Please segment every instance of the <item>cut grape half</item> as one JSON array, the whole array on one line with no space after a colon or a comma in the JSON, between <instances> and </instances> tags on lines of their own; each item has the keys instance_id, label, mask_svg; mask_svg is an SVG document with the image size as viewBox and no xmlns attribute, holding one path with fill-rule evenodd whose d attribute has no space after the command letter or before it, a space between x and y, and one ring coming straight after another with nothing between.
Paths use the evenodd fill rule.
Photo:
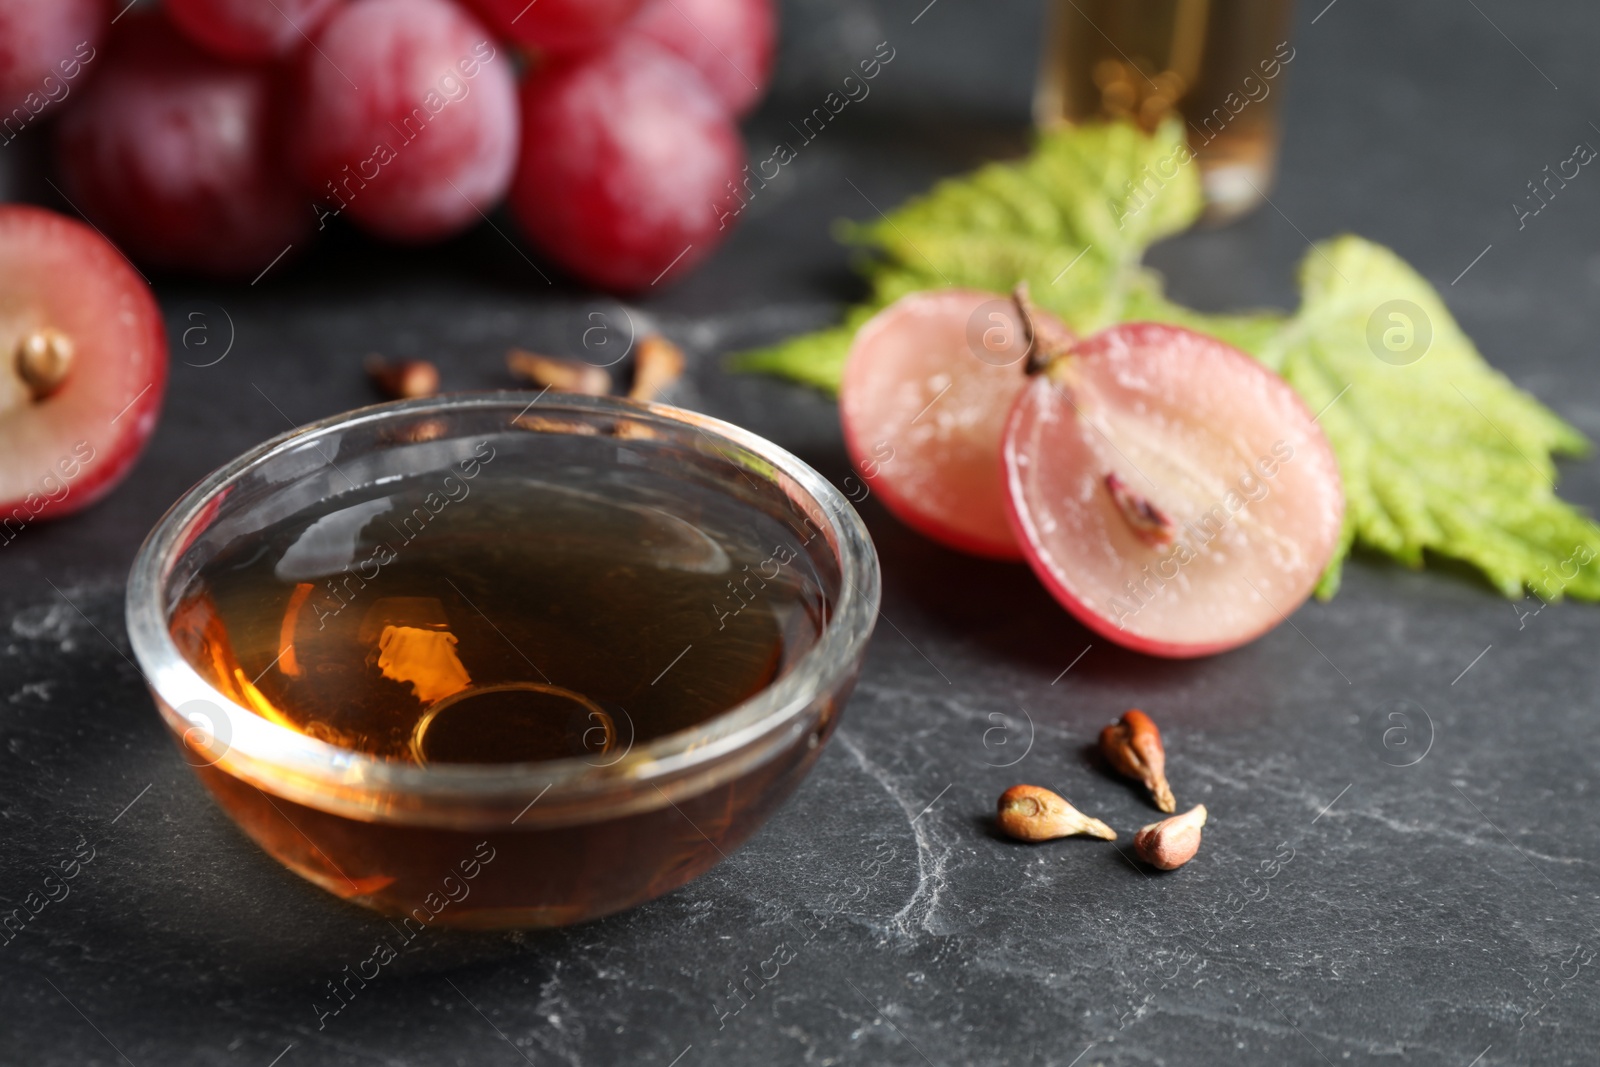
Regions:
<instances>
[{"instance_id":1,"label":"cut grape half","mask_svg":"<svg viewBox=\"0 0 1600 1067\"><path fill-rule=\"evenodd\" d=\"M845 368L840 393L840 411L847 449L865 484L901 520L932 539L963 552L1004 560L1023 558L1008 521L998 454L1008 412L1029 381L1023 367L1030 347L1013 299L990 292L949 289L909 294L878 313L856 333ZM1059 344L1071 343L1070 331L1056 320L1034 309L1031 323Z\"/></svg>"},{"instance_id":2,"label":"cut grape half","mask_svg":"<svg viewBox=\"0 0 1600 1067\"><path fill-rule=\"evenodd\" d=\"M168 359L162 317L148 286L120 252L87 225L38 207L0 204L0 441L0 547L23 535L35 520L72 513L102 497L127 473L155 427L165 385Z\"/></svg>"},{"instance_id":3,"label":"cut grape half","mask_svg":"<svg viewBox=\"0 0 1600 1067\"><path fill-rule=\"evenodd\" d=\"M1089 628L1126 647L1160 656L1193 657L1228 650L1254 639L1286 619L1310 594L1339 541L1343 512L1342 487L1335 456L1312 414L1285 381L1240 351L1194 331L1160 324L1138 323L1116 326L1083 340L1032 380L1017 401L1005 429L1002 456L1010 518L1030 564L1058 601Z\"/></svg>"}]
</instances>

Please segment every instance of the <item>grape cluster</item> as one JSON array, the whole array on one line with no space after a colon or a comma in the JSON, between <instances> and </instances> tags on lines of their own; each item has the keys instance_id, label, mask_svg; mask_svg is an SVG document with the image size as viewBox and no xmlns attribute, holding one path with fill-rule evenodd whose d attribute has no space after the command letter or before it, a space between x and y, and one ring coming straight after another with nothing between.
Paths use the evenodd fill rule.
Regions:
<instances>
[{"instance_id":1,"label":"grape cluster","mask_svg":"<svg viewBox=\"0 0 1600 1067\"><path fill-rule=\"evenodd\" d=\"M107 0L0 0L0 143L59 110L55 147L63 194L135 260L159 266L249 277L341 218L387 241L436 242L476 224L503 201L538 251L584 282L622 291L642 289L678 277L714 250L730 224L716 206L740 175L745 150L735 121L756 103L770 78L776 19L771 0L342 0L166 0L157 8L115 13Z\"/></svg>"}]
</instances>

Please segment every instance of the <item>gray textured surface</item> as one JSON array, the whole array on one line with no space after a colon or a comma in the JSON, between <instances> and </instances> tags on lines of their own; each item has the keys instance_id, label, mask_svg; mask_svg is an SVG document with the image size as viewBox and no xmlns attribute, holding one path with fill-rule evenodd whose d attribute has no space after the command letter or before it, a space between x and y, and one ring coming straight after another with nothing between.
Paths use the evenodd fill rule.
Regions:
<instances>
[{"instance_id":1,"label":"gray textured surface","mask_svg":"<svg viewBox=\"0 0 1600 1067\"><path fill-rule=\"evenodd\" d=\"M753 842L696 884L634 912L572 930L522 935L429 934L320 1031L312 1005L325 981L368 953L384 924L290 876L232 829L174 754L122 648L120 582L141 535L188 484L225 459L287 426L368 401L358 362L369 351L439 357L450 387L491 386L508 343L569 349L603 302L547 285L491 230L433 252L388 254L341 235L316 260L248 290L159 282L178 359L206 363L232 326L233 350L215 367L175 366L164 424L135 476L92 513L20 536L0 562L0 901L13 906L84 838L96 852L71 889L0 951L0 1062L23 1064L679 1064L1438 1064L1447 1067L1592 1062L1600 1036L1595 700L1600 608L1561 605L1524 618L1469 576L1356 561L1339 596L1242 651L1198 663L1161 663L1117 651L1088 637L1018 568L962 560L916 538L867 502L886 573L885 612L858 695L813 777ZM1592 49L1600 14L1585 4L1316 2L1299 11L1284 170L1272 207L1227 230L1190 236L1157 251L1177 295L1206 307L1288 302L1304 239L1350 229L1394 246L1437 284L1490 359L1591 434L1600 434L1591 322L1600 279L1600 179L1586 172L1519 233L1509 203L1579 139L1598 143ZM837 478L844 472L835 416L822 399L769 382L729 379L714 369L717 353L825 321L852 290L826 222L891 203L935 177L1021 144L1037 9L942 0L910 25L923 0L862 6L810 0L792 5L783 90L751 127L757 146L864 48L888 38L899 52L877 91L806 151L706 270L643 307L697 357L693 402L771 435ZM995 794L1018 779L1056 787L1120 827L1148 819L1140 796L1095 771L1082 752L1100 725L1134 703L1166 725L1174 788L1213 811L1200 858L1173 876L1144 875L1104 844L1021 847L994 839L986 822ZM1600 507L1600 465L1569 468L1563 490ZM736 1015L729 987L780 958L788 960ZM1383 744L1399 700L1411 701L1409 747Z\"/></svg>"}]
</instances>

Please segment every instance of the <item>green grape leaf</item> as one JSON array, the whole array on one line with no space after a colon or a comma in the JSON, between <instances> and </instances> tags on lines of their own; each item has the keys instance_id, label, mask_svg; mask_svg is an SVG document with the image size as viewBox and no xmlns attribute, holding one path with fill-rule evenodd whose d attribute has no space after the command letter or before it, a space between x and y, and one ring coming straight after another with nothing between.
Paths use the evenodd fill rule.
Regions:
<instances>
[{"instance_id":1,"label":"green grape leaf","mask_svg":"<svg viewBox=\"0 0 1600 1067\"><path fill-rule=\"evenodd\" d=\"M800 335L774 345L737 353L728 360L730 368L737 371L773 375L836 394L842 379L846 356L856 330L875 309L868 307L852 312L843 324Z\"/></svg>"},{"instance_id":2,"label":"green grape leaf","mask_svg":"<svg viewBox=\"0 0 1600 1067\"><path fill-rule=\"evenodd\" d=\"M1345 538L1420 567L1426 551L1468 562L1509 598L1529 587L1547 601L1564 595L1600 600L1600 526L1555 495L1553 454L1582 454L1589 445L1580 433L1489 366L1460 328L1433 287L1390 250L1351 235L1322 242L1302 261L1302 308L1254 353L1288 380L1314 410L1339 459L1347 503ZM1319 592L1329 596L1338 583L1338 559Z\"/></svg>"}]
</instances>

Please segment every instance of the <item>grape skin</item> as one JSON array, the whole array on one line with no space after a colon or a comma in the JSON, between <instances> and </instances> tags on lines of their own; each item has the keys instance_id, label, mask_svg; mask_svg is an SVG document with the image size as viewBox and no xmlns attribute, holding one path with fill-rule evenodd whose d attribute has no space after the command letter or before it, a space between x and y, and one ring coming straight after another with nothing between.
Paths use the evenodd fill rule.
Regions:
<instances>
[{"instance_id":1,"label":"grape skin","mask_svg":"<svg viewBox=\"0 0 1600 1067\"><path fill-rule=\"evenodd\" d=\"M641 6L642 0L536 0L467 0L468 5L503 38L523 46L554 54L575 54L601 47L616 35Z\"/></svg>"},{"instance_id":2,"label":"grape skin","mask_svg":"<svg viewBox=\"0 0 1600 1067\"><path fill-rule=\"evenodd\" d=\"M0 145L14 139L43 112L66 99L97 58L110 20L105 0L0 0Z\"/></svg>"},{"instance_id":3,"label":"grape skin","mask_svg":"<svg viewBox=\"0 0 1600 1067\"><path fill-rule=\"evenodd\" d=\"M332 13L340 0L254 0L165 0L165 11L176 27L196 44L220 58L245 62L279 59L302 47Z\"/></svg>"},{"instance_id":4,"label":"grape skin","mask_svg":"<svg viewBox=\"0 0 1600 1067\"><path fill-rule=\"evenodd\" d=\"M57 131L57 157L68 197L130 255L149 264L222 274L254 275L292 244L303 241L313 220L310 202L282 166L282 139L273 101L282 94L273 70L229 65L204 54L177 35L159 16L129 16L114 39L103 70L75 106L66 112Z\"/></svg>"},{"instance_id":5,"label":"grape skin","mask_svg":"<svg viewBox=\"0 0 1600 1067\"><path fill-rule=\"evenodd\" d=\"M649 41L625 36L603 52L539 72L523 86L523 149L511 196L513 211L534 243L568 270L592 284L624 291L643 289L680 275L708 255L726 234L733 215L737 214L744 153L737 129L718 98L690 64Z\"/></svg>"},{"instance_id":6,"label":"grape skin","mask_svg":"<svg viewBox=\"0 0 1600 1067\"><path fill-rule=\"evenodd\" d=\"M629 32L638 33L666 47L694 64L733 114L742 115L750 111L764 94L770 81L778 20L771 0L651 0L629 27Z\"/></svg>"},{"instance_id":7,"label":"grape skin","mask_svg":"<svg viewBox=\"0 0 1600 1067\"><path fill-rule=\"evenodd\" d=\"M318 226L345 212L367 230L394 241L421 242L443 239L475 223L504 196L515 166L519 123L511 56L476 19L448 0L357 0L340 10L318 36L316 49L301 53L294 129L300 173L323 203Z\"/></svg>"}]
</instances>

